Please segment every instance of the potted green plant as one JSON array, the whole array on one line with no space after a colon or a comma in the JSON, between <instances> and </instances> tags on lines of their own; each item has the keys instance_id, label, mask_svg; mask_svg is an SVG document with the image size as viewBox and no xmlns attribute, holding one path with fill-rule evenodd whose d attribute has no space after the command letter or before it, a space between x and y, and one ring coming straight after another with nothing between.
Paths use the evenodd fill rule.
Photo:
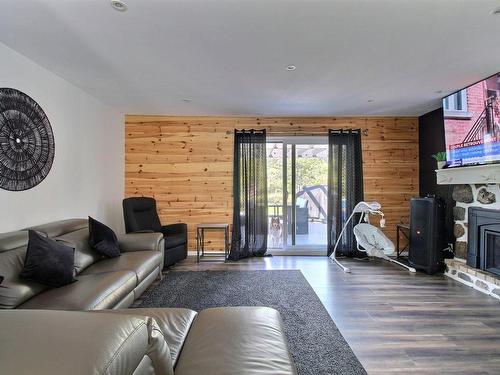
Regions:
<instances>
[{"instance_id":1,"label":"potted green plant","mask_svg":"<svg viewBox=\"0 0 500 375\"><path fill-rule=\"evenodd\" d=\"M444 152L438 152L430 156L437 161L437 169L442 169L446 163L446 152L442 151Z\"/></svg>"}]
</instances>

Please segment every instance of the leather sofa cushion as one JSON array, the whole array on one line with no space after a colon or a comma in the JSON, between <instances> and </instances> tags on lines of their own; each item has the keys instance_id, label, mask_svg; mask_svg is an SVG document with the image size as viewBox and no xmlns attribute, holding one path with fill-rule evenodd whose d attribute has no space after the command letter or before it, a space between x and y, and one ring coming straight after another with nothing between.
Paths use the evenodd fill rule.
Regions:
<instances>
[{"instance_id":1,"label":"leather sofa cushion","mask_svg":"<svg viewBox=\"0 0 500 375\"><path fill-rule=\"evenodd\" d=\"M0 285L0 309L5 309L14 308L48 288L49 287L41 284L34 281L22 279L18 276L23 268L26 251L26 246L24 246L19 248L7 251L0 252L0 275L4 277L3 281Z\"/></svg>"},{"instance_id":2,"label":"leather sofa cushion","mask_svg":"<svg viewBox=\"0 0 500 375\"><path fill-rule=\"evenodd\" d=\"M112 314L97 314L86 312L78 312L10 310L0 312L0 327L2 346L0 353L0 374L75 375L100 374L132 374L140 367L146 355L150 359L149 363L157 374L173 375L171 362L164 360L168 349L155 320L141 316L120 316Z\"/></svg>"},{"instance_id":3,"label":"leather sofa cushion","mask_svg":"<svg viewBox=\"0 0 500 375\"><path fill-rule=\"evenodd\" d=\"M61 242L66 245L75 249L75 253L74 274L77 275L92 264L104 258L105 257L90 247L88 240L89 238L89 232L87 226L85 228L63 234L53 238L56 240Z\"/></svg>"},{"instance_id":4,"label":"leather sofa cushion","mask_svg":"<svg viewBox=\"0 0 500 375\"><path fill-rule=\"evenodd\" d=\"M194 322L185 343L175 370L175 375L193 375L197 374L214 375L236 374L255 375L271 374L276 375L284 375L297 374L295 369L282 328L281 319L277 310L265 307L233 307L231 308L214 308L201 311Z\"/></svg>"},{"instance_id":5,"label":"leather sofa cushion","mask_svg":"<svg viewBox=\"0 0 500 375\"><path fill-rule=\"evenodd\" d=\"M0 233L0 252L2 252L25 246L27 245L29 240L27 231L16 231L14 232Z\"/></svg>"},{"instance_id":6,"label":"leather sofa cushion","mask_svg":"<svg viewBox=\"0 0 500 375\"><path fill-rule=\"evenodd\" d=\"M141 282L158 267L160 266L162 259L162 254L158 251L138 251L136 252L124 253L119 257L111 259L104 259L93 264L82 272L81 275L88 275L118 271L133 271L137 276L137 285Z\"/></svg>"},{"instance_id":7,"label":"leather sofa cushion","mask_svg":"<svg viewBox=\"0 0 500 375\"><path fill-rule=\"evenodd\" d=\"M35 296L18 307L22 309L43 309L66 310L90 310L107 309L111 308L131 292L137 285L137 278L135 273L131 271L117 271L97 274L79 275L76 282L62 287L48 290Z\"/></svg>"},{"instance_id":8,"label":"leather sofa cushion","mask_svg":"<svg viewBox=\"0 0 500 375\"><path fill-rule=\"evenodd\" d=\"M88 219L67 219L31 227L25 229L27 230L30 229L43 233L47 236L53 238L71 232L86 228L88 228Z\"/></svg>"},{"instance_id":9,"label":"leather sofa cushion","mask_svg":"<svg viewBox=\"0 0 500 375\"><path fill-rule=\"evenodd\" d=\"M185 244L186 242L185 238L185 234L181 233L182 234L170 234L167 236L165 236L165 246L166 248L170 248Z\"/></svg>"},{"instance_id":10,"label":"leather sofa cushion","mask_svg":"<svg viewBox=\"0 0 500 375\"><path fill-rule=\"evenodd\" d=\"M173 366L175 367L182 349L183 345L194 320L196 319L197 312L188 309L180 308L138 308L134 309L113 310L113 313L145 315L154 318L163 333L170 350Z\"/></svg>"}]
</instances>

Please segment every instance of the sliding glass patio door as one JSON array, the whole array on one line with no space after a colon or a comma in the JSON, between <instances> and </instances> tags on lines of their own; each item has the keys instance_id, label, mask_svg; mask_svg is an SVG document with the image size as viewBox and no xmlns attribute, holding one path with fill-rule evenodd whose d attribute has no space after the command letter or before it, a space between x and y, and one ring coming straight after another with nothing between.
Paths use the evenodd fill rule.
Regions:
<instances>
[{"instance_id":1,"label":"sliding glass patio door","mask_svg":"<svg viewBox=\"0 0 500 375\"><path fill-rule=\"evenodd\" d=\"M324 255L327 243L327 190L328 168L328 137L312 137L268 137L267 141L268 173L269 234L268 247L276 251Z\"/></svg>"}]
</instances>

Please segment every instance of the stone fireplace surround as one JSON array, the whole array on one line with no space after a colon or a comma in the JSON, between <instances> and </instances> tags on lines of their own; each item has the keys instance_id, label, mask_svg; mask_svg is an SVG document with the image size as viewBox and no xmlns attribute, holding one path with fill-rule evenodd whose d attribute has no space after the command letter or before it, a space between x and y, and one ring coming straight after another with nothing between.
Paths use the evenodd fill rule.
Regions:
<instances>
[{"instance_id":1,"label":"stone fireplace surround","mask_svg":"<svg viewBox=\"0 0 500 375\"><path fill-rule=\"evenodd\" d=\"M500 276L500 270L498 267L498 261L500 242L500 210L494 210L477 207L470 207L468 210L468 238L467 265L495 274L496 276Z\"/></svg>"},{"instance_id":2,"label":"stone fireplace surround","mask_svg":"<svg viewBox=\"0 0 500 375\"><path fill-rule=\"evenodd\" d=\"M455 247L455 259L445 259L447 265L445 273L448 276L495 298L500 299L500 276L494 274L481 269L480 258L480 254L476 253L479 249L476 234L469 238L469 224L473 225L477 223L477 213L487 213L479 216L491 217L492 221L495 221L494 217L498 215L498 221L500 224L500 202L497 202L497 197L500 197L500 185L496 184L461 184L454 186L452 198L456 201L456 205L453 209L454 221L454 234L456 238ZM474 214L473 220L469 223L469 212ZM472 239L471 248L468 252L468 239ZM487 223L481 219L480 224ZM497 215L494 214L497 209L498 211Z\"/></svg>"}]
</instances>

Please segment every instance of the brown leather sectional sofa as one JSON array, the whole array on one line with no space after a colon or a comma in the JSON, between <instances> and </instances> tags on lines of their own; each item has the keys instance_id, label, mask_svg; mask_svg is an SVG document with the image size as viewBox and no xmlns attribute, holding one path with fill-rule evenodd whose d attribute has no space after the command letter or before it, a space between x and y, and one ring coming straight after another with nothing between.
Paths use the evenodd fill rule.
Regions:
<instances>
[{"instance_id":1,"label":"brown leather sectional sofa","mask_svg":"<svg viewBox=\"0 0 500 375\"><path fill-rule=\"evenodd\" d=\"M118 237L122 254L119 258L105 259L91 248L88 243L88 221L84 219L70 219L33 227L18 231L0 234L0 274L4 279L0 286L0 308L83 310L114 309L129 307L161 273L163 262L163 235L154 233L129 234ZM23 280L18 276L23 267L28 239L27 229L35 230L75 248L75 270L77 282L58 288L50 288L32 281Z\"/></svg>"},{"instance_id":2,"label":"brown leather sectional sofa","mask_svg":"<svg viewBox=\"0 0 500 375\"><path fill-rule=\"evenodd\" d=\"M103 259L88 246L88 229L86 220L72 219L30 228L67 243L75 248L75 265L78 281L59 288L50 288L20 279L18 275L23 265L28 238L26 230L0 234L0 274L6 278L0 285L0 362L0 374L77 375L101 374L164 375L217 375L234 374L257 375L295 375L296 371L282 327L280 315L276 310L265 307L228 307L208 309L198 312L180 308L136 309L119 309L130 305L160 273L163 262L163 235L150 233L125 235L119 239L122 254L119 258ZM91 311L65 311L61 310L95 310Z\"/></svg>"}]
</instances>

